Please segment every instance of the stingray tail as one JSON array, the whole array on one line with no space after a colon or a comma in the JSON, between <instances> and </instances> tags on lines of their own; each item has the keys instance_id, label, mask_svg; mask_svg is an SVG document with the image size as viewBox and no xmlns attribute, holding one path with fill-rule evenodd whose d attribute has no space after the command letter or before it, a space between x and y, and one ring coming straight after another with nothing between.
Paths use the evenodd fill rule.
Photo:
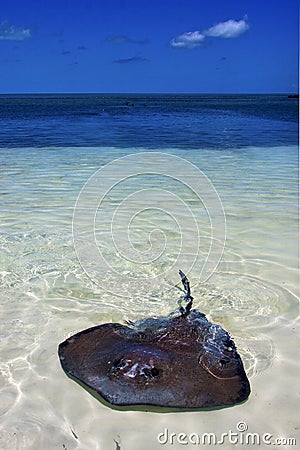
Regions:
<instances>
[{"instance_id":1,"label":"stingray tail","mask_svg":"<svg viewBox=\"0 0 300 450\"><path fill-rule=\"evenodd\" d=\"M187 304L185 308L182 306L180 306L180 310L181 314L185 317L188 315L191 310L193 302L193 297L191 296L190 285L190 284L187 277L186 276L181 270L179 270L179 274L181 278L182 283L184 288L185 293L184 300L186 300Z\"/></svg>"}]
</instances>

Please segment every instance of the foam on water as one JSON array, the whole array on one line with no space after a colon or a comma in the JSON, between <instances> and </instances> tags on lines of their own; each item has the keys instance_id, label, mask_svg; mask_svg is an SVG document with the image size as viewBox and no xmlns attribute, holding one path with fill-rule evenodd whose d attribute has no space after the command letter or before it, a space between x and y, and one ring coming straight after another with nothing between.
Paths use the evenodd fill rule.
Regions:
<instances>
[{"instance_id":1,"label":"foam on water","mask_svg":"<svg viewBox=\"0 0 300 450\"><path fill-rule=\"evenodd\" d=\"M65 376L57 359L57 345L70 335L93 325L108 322L117 322L167 314L177 307L178 291L175 287L166 292L159 291L159 284L150 292L148 282L140 286L141 295L131 298L113 296L88 278L77 260L72 240L72 213L79 191L89 176L111 159L140 150L135 149L95 148L3 149L1 196L2 201L0 239L1 267L1 306L0 339L1 355L0 378L1 449L65 448L70 449L115 449L117 440L122 449L140 450L140 443L147 440L147 449L158 449L157 435L166 427L172 432L214 432L216 422L221 433L234 428L241 419L247 423L249 431L289 437L296 436L297 420L289 411L297 411L296 388L299 366L296 344L298 324L297 227L297 150L293 147L229 149L221 153L208 150L194 150L187 153L174 149L167 151L187 158L202 170L213 182L223 202L227 221L227 239L223 258L215 274L205 284L192 283L198 269L194 266L189 275L197 307L213 322L221 325L232 336L243 359L252 387L251 396L245 404L225 410L196 413L159 414L133 411L119 412L105 407ZM166 216L149 211L139 218L133 239L138 248L145 249L138 238L161 225L168 240L168 257L172 260L178 250L177 231ZM208 224L199 205L194 205L202 232L201 252L206 253L209 239ZM134 271L134 265L119 262L118 269L123 271L124 279ZM150 276L168 262L162 260L161 266L141 269ZM193 253L193 231L186 228L186 238L192 242L189 251ZM183 188L179 193L192 206L194 201ZM101 244L101 233L107 232L105 223L96 230ZM107 255L113 257L114 249L107 245ZM107 207L114 208L116 204L112 200ZM183 448L177 442L172 448ZM157 180L162 189L164 180Z\"/></svg>"}]
</instances>

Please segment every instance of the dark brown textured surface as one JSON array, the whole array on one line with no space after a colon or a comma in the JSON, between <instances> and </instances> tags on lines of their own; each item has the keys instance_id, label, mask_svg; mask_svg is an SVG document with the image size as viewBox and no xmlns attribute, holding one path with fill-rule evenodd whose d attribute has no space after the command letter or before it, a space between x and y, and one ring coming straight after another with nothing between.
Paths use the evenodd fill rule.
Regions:
<instances>
[{"instance_id":1,"label":"dark brown textured surface","mask_svg":"<svg viewBox=\"0 0 300 450\"><path fill-rule=\"evenodd\" d=\"M127 326L115 323L99 325L76 334L59 345L59 357L64 371L70 376L95 391L109 403L116 406L135 405L148 405L175 408L212 408L232 405L244 401L250 395L250 386L241 359L229 334L218 325L211 324L202 313L192 309L187 315L180 314L154 319L146 319Z\"/></svg>"}]
</instances>

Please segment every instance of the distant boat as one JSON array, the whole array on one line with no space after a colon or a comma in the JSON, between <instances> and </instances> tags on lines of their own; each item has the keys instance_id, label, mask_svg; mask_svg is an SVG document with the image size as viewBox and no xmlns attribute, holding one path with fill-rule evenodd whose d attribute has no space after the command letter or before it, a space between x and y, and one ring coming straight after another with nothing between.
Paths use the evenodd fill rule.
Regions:
<instances>
[{"instance_id":1,"label":"distant boat","mask_svg":"<svg viewBox=\"0 0 300 450\"><path fill-rule=\"evenodd\" d=\"M287 96L289 97L287 98L299 98L299 94L291 94Z\"/></svg>"}]
</instances>

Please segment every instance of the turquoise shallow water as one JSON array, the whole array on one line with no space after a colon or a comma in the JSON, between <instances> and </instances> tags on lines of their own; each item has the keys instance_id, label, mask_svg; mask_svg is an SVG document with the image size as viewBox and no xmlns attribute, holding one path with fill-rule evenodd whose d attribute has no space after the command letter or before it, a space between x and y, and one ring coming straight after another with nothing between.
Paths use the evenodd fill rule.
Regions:
<instances>
[{"instance_id":1,"label":"turquoise shallow water","mask_svg":"<svg viewBox=\"0 0 300 450\"><path fill-rule=\"evenodd\" d=\"M295 145L228 146L224 149L160 147L62 147L2 147L1 152L1 217L0 240L1 264L1 320L0 324L1 366L0 442L3 449L67 448L72 449L114 449L118 441L122 449L141 449L141 442L147 442L147 449L182 448L178 440L163 446L156 437L167 428L170 433L219 433L237 430L237 422L244 422L250 431L260 434L269 433L274 437L298 438L297 410L299 405L296 391L299 369L297 350L298 317L298 149ZM177 305L178 291L173 285L177 264L178 253L188 270L197 307L213 321L220 324L231 333L242 356L252 389L250 399L242 405L218 411L163 414L131 411L119 412L102 405L63 374L57 356L57 345L71 334L99 323L133 320L147 316L169 314ZM81 189L94 173L109 162L133 153L140 173L112 186L93 214L94 241L118 277L107 270L104 283L101 279L101 268L84 259L81 265L75 251L72 230L74 207ZM210 278L199 283L199 273L212 243L211 222L215 209L212 196L204 205L190 188L194 180L191 175L190 187L181 182L184 171L175 177L170 166L167 170L173 175L147 173L148 158L139 160L141 153L150 151L159 165L164 156L153 154L157 151L182 158L191 163L211 181L222 203L226 220L226 242L220 262ZM133 250L145 258L150 251L164 250L158 259L152 255L145 265L129 258L111 237L114 230L117 236L128 228ZM122 171L99 178L95 197L102 185L123 175ZM222 234L218 228L214 238L221 249ZM89 278L89 270L100 277L98 285ZM138 290L133 298L125 294L136 286ZM227 441L222 448L238 448ZM169 192L176 193L177 199L170 199ZM125 295L115 292L121 285ZM196 253L199 257L195 264L191 264ZM87 208L82 220L89 217ZM110 227L115 218L115 229ZM88 238L85 247L90 250Z\"/></svg>"}]
</instances>

